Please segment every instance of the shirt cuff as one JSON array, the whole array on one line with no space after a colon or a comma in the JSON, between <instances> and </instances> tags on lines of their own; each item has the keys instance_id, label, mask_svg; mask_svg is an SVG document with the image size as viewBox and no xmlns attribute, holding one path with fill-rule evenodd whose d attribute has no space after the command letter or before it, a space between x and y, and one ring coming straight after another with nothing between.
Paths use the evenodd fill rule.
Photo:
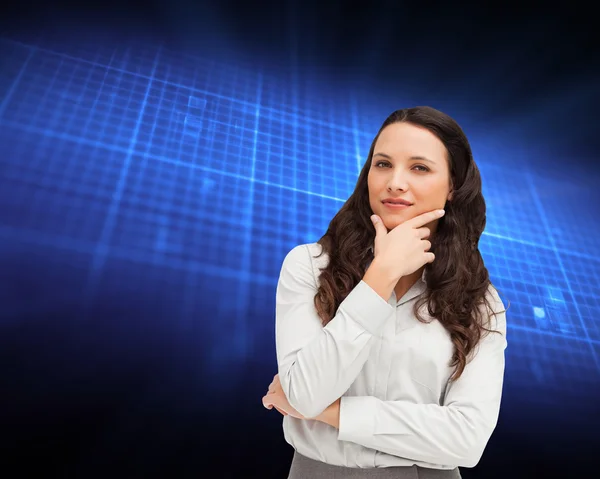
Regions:
<instances>
[{"instance_id":1,"label":"shirt cuff","mask_svg":"<svg viewBox=\"0 0 600 479\"><path fill-rule=\"evenodd\" d=\"M377 336L383 325L394 311L394 308L369 286L365 281L361 280L357 285L342 302L339 307L344 313L362 326L367 331L373 335Z\"/></svg>"},{"instance_id":2,"label":"shirt cuff","mask_svg":"<svg viewBox=\"0 0 600 479\"><path fill-rule=\"evenodd\" d=\"M340 408L339 423L338 440L354 442L358 443L366 437L370 437L374 434L374 430L377 402L377 398L370 396L342 396L340 400Z\"/></svg>"}]
</instances>

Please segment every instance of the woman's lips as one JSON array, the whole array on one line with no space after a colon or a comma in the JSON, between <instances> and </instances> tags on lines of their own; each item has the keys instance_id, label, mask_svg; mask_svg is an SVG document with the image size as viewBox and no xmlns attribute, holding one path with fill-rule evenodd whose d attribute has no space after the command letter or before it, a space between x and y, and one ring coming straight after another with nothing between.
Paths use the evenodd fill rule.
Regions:
<instances>
[{"instance_id":1,"label":"woman's lips","mask_svg":"<svg viewBox=\"0 0 600 479\"><path fill-rule=\"evenodd\" d=\"M399 209L405 209L411 206L411 205L404 204L392 203L386 202L388 203L383 203L385 207L398 210Z\"/></svg>"},{"instance_id":2,"label":"woman's lips","mask_svg":"<svg viewBox=\"0 0 600 479\"><path fill-rule=\"evenodd\" d=\"M387 199L389 200L384 200L382 201L383 205L391 209L403 209L407 208L412 205L405 201L402 202L398 201L391 200Z\"/></svg>"}]
</instances>

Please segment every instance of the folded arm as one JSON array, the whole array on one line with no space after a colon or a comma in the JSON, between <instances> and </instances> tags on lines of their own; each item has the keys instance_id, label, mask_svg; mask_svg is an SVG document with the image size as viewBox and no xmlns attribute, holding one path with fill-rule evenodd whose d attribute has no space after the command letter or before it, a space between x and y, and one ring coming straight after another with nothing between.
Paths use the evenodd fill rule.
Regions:
<instances>
[{"instance_id":1,"label":"folded arm","mask_svg":"<svg viewBox=\"0 0 600 479\"><path fill-rule=\"evenodd\" d=\"M443 404L417 404L405 401L384 401L374 397L342 397L339 410L339 440L349 441L390 454L430 463L451 466L474 467L479 461L497 423L503 385L506 322L504 312L497 315L499 333L490 333L483 339L475 356L467 365L461 377L450 385Z\"/></svg>"},{"instance_id":2,"label":"folded arm","mask_svg":"<svg viewBox=\"0 0 600 479\"><path fill-rule=\"evenodd\" d=\"M324 328L313 303L317 288L309 247L301 245L289 252L282 265L276 293L276 344L279 379L290 405L306 418L315 418L347 391L360 372L369 355L370 349L385 324L394 314L394 308L362 280L341 304L334 318Z\"/></svg>"}]
</instances>

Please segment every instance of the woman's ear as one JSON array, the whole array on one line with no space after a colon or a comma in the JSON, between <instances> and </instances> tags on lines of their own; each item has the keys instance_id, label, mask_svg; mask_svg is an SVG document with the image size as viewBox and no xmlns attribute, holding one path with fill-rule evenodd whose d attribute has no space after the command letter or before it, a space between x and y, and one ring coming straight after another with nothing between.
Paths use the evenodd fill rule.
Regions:
<instances>
[{"instance_id":1,"label":"woman's ear","mask_svg":"<svg viewBox=\"0 0 600 479\"><path fill-rule=\"evenodd\" d=\"M450 190L449 195L448 193L447 201L451 201L453 197L453 190Z\"/></svg>"}]
</instances>

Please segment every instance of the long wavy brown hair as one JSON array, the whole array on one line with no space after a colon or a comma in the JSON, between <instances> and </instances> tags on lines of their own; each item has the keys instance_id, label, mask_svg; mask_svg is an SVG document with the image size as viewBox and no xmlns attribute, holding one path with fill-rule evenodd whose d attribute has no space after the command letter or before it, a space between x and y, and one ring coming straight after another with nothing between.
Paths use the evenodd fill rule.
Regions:
<instances>
[{"instance_id":1,"label":"long wavy brown hair","mask_svg":"<svg viewBox=\"0 0 600 479\"><path fill-rule=\"evenodd\" d=\"M334 317L340 304L363 277L369 263L373 258L372 247L376 233L369 217L373 214L369 200L368 175L376 142L383 129L396 122L407 122L427 129L439 138L447 148L453 196L445 205L445 214L439 221L436 232L431 239L431 250L435 255L435 260L425 266L427 291L414 305L415 317L426 323L419 310L426 303L429 315L439 321L448 331L454 346L454 352L450 365L455 368L451 380L457 380L463 372L470 354L486 332L492 332L485 326L494 310L486 297L491 281L478 247L479 240L486 224L486 206L482 191L481 177L466 136L460 126L448 115L430 107L415 107L395 111L386 119L372 142L367 159L358 178L354 191L331 221L325 234L318 242L329 259L327 266L321 270L318 290L313 301L324 326ZM486 312L481 311L485 304Z\"/></svg>"}]
</instances>

